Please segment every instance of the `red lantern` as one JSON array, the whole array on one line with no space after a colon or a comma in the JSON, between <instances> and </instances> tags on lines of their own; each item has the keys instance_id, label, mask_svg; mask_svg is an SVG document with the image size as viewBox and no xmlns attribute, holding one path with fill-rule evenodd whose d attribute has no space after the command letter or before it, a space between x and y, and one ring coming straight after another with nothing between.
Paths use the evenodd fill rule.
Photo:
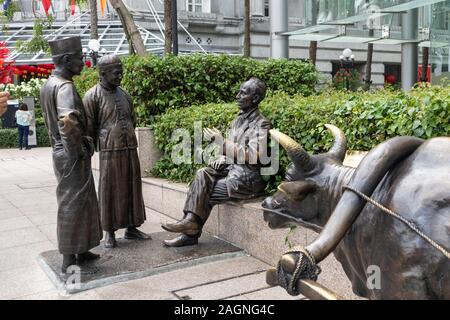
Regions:
<instances>
[{"instance_id":1,"label":"red lantern","mask_svg":"<svg viewBox=\"0 0 450 320\"><path fill-rule=\"evenodd\" d=\"M389 84L395 84L397 80L395 75L393 74L389 74L385 76L385 82Z\"/></svg>"}]
</instances>

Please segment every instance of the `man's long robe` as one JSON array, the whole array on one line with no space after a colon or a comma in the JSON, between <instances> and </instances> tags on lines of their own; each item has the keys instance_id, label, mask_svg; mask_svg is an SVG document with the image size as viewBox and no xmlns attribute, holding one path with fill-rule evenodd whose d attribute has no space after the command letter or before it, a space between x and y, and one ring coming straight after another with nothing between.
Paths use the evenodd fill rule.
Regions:
<instances>
[{"instance_id":1,"label":"man's long robe","mask_svg":"<svg viewBox=\"0 0 450 320\"><path fill-rule=\"evenodd\" d=\"M103 231L113 231L130 226L138 227L146 220L142 191L142 185L140 171L140 165L137 150L137 141L135 133L135 118L131 98L120 86L112 90L104 88L100 83L88 91L83 99L88 118L88 126L91 137L96 141L97 149L100 153L99 200Z\"/></svg>"},{"instance_id":2,"label":"man's long robe","mask_svg":"<svg viewBox=\"0 0 450 320\"><path fill-rule=\"evenodd\" d=\"M56 192L58 206L57 231L58 249L61 254L77 254L86 252L99 244L102 237L98 204L91 167L91 157L93 153L93 143L87 132L85 111L81 99L76 90L73 82L52 74L41 89L40 100L53 152L53 165L58 184ZM60 119L64 118L68 121L65 123Z\"/></svg>"}]
</instances>

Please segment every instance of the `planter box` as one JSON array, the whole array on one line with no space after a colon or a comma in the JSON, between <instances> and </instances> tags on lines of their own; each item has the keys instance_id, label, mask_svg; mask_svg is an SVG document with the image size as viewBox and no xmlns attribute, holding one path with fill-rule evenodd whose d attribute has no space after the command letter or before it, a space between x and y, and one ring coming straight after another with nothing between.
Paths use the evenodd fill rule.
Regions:
<instances>
[{"instance_id":1,"label":"planter box","mask_svg":"<svg viewBox=\"0 0 450 320\"><path fill-rule=\"evenodd\" d=\"M154 141L154 136L152 130L149 128L136 128L135 131L138 143L138 152L140 163L141 172L141 176L143 177L147 176L145 170L152 168L155 164L161 157L161 153L158 149ZM99 170L99 156L97 151L92 158L92 168L95 170Z\"/></svg>"}]
</instances>

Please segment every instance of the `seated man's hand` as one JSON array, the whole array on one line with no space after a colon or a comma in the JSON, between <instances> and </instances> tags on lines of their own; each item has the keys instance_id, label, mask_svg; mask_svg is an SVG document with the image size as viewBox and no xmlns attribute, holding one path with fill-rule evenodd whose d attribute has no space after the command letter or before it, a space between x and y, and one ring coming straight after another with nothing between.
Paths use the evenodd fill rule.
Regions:
<instances>
[{"instance_id":1,"label":"seated man's hand","mask_svg":"<svg viewBox=\"0 0 450 320\"><path fill-rule=\"evenodd\" d=\"M216 159L212 161L210 161L209 166L216 170L220 171L221 170L226 166L226 159L225 157L221 157L218 159Z\"/></svg>"},{"instance_id":2,"label":"seated man's hand","mask_svg":"<svg viewBox=\"0 0 450 320\"><path fill-rule=\"evenodd\" d=\"M1 116L6 112L7 108L7 101L9 98L9 93L7 92L0 92L0 116Z\"/></svg>"},{"instance_id":3,"label":"seated man's hand","mask_svg":"<svg viewBox=\"0 0 450 320\"><path fill-rule=\"evenodd\" d=\"M211 129L210 128L206 128L203 130L204 136L205 138L217 144L222 145L223 143L223 137L219 130L215 128Z\"/></svg>"}]
</instances>

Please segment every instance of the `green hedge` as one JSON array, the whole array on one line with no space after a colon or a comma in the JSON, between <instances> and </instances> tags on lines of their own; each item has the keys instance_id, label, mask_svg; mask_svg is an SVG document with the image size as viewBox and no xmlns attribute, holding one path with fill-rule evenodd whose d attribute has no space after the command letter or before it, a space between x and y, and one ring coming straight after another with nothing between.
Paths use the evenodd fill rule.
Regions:
<instances>
[{"instance_id":1,"label":"green hedge","mask_svg":"<svg viewBox=\"0 0 450 320\"><path fill-rule=\"evenodd\" d=\"M18 146L18 133L17 129L8 128L6 129L0 129L0 148L13 148Z\"/></svg>"},{"instance_id":2,"label":"green hedge","mask_svg":"<svg viewBox=\"0 0 450 320\"><path fill-rule=\"evenodd\" d=\"M343 130L347 136L349 150L367 150L391 137L399 135L411 135L423 138L429 138L437 136L450 136L450 88L434 86L430 88L416 89L408 93L399 91L381 90L370 93L364 92L351 93L340 91L332 91L308 97L303 97L299 95L291 96L285 93L279 93L265 99L261 105L262 113L272 121L274 127L287 134L302 144L306 150L316 153L325 151L331 146L332 138L323 125L327 123L335 124ZM189 108L170 110L159 118L154 126L157 145L167 155L158 162L152 173L156 176L173 180L188 182L192 179L194 172L202 165L175 165L169 157L174 143L171 139L172 131L177 128L187 128L192 134L194 121L203 121L203 127L216 127L224 132L231 121L236 115L238 110L235 104L208 104ZM281 155L281 169L277 177L271 177L272 187L285 176L283 168L289 163L283 149Z\"/></svg>"},{"instance_id":3,"label":"green hedge","mask_svg":"<svg viewBox=\"0 0 450 320\"><path fill-rule=\"evenodd\" d=\"M0 130L0 148L18 148L18 132L17 128L5 128ZM46 127L44 126L38 126L36 130L37 130L37 147L46 147L50 146L50 143Z\"/></svg>"},{"instance_id":4,"label":"green hedge","mask_svg":"<svg viewBox=\"0 0 450 320\"><path fill-rule=\"evenodd\" d=\"M145 57L131 56L123 59L124 69L124 75L122 85L132 96L136 107L139 125L145 126L153 122L154 116L163 113L170 107L186 107L196 104L230 102L234 100L241 83L252 76L256 76L265 81L270 91L281 91L293 94L311 95L318 80L318 74L312 64L298 60L272 59L261 61L234 56L220 55L207 55L196 54L192 55L176 56L171 55L161 58L154 56ZM97 82L97 73L92 69L87 69L74 81L81 96Z\"/></svg>"}]
</instances>

